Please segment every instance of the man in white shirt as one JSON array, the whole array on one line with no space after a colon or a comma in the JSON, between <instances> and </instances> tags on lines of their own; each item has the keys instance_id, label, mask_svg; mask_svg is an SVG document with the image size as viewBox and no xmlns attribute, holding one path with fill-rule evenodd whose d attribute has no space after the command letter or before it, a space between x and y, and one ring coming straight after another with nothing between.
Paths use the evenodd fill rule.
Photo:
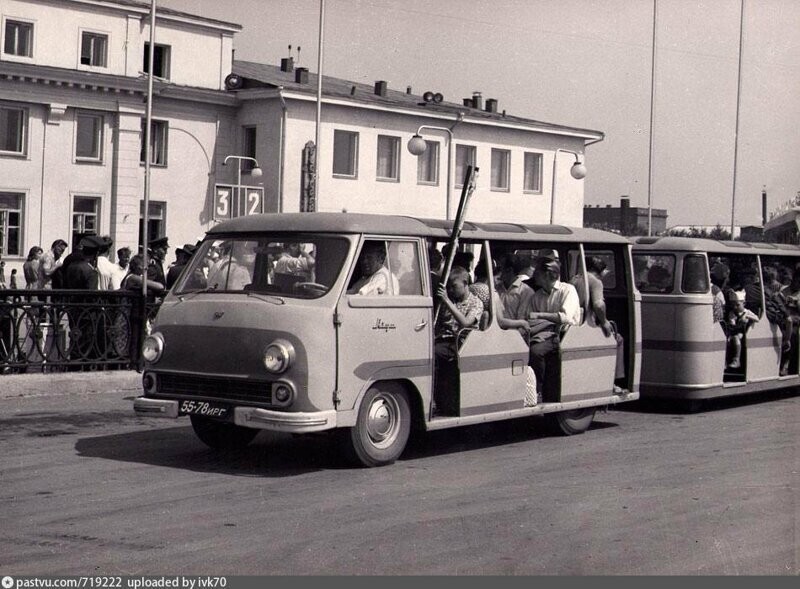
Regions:
<instances>
[{"instance_id":1,"label":"man in white shirt","mask_svg":"<svg viewBox=\"0 0 800 589\"><path fill-rule=\"evenodd\" d=\"M540 288L534 292L528 314L528 319L531 326L530 345L530 364L534 371L537 381L537 394L542 395L547 394L549 398L544 400L554 401L553 395L557 395L560 378L560 335L564 326L580 324L580 305L577 291L573 285L560 281L560 262L556 251L550 250L547 257L539 257L536 262L535 277Z\"/></svg>"},{"instance_id":2,"label":"man in white shirt","mask_svg":"<svg viewBox=\"0 0 800 589\"><path fill-rule=\"evenodd\" d=\"M361 270L361 278L354 283L347 291L348 294L355 294L364 296L387 295L397 294L399 290L397 280L385 266L386 251L384 242L376 241L367 241L363 247L359 259L359 266Z\"/></svg>"},{"instance_id":3,"label":"man in white shirt","mask_svg":"<svg viewBox=\"0 0 800 589\"><path fill-rule=\"evenodd\" d=\"M115 264L110 261L108 257L110 249L113 244L113 240L108 236L104 236L101 238L102 244L99 250L97 260L98 284L98 290L105 291L114 289L112 282L115 272Z\"/></svg>"},{"instance_id":4,"label":"man in white shirt","mask_svg":"<svg viewBox=\"0 0 800 589\"><path fill-rule=\"evenodd\" d=\"M131 251L129 247L124 247L117 250L117 263L112 265L113 267L110 284L111 290L119 290L125 277L128 273L128 267L131 256Z\"/></svg>"}]
</instances>

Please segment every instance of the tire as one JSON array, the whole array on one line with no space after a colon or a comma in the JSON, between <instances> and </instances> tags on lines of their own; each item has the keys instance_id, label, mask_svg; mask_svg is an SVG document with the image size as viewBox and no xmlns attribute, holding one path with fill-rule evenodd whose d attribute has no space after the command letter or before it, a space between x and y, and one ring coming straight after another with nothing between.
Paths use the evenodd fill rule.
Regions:
<instances>
[{"instance_id":1,"label":"tire","mask_svg":"<svg viewBox=\"0 0 800 589\"><path fill-rule=\"evenodd\" d=\"M209 447L216 450L234 450L244 448L255 438L259 431L258 429L247 428L233 424L219 421L198 415L191 415L190 418L193 429L198 438Z\"/></svg>"},{"instance_id":2,"label":"tire","mask_svg":"<svg viewBox=\"0 0 800 589\"><path fill-rule=\"evenodd\" d=\"M567 411L559 412L548 416L554 431L567 436L581 434L585 432L591 424L597 409L589 406L589 408L578 409Z\"/></svg>"},{"instance_id":3,"label":"tire","mask_svg":"<svg viewBox=\"0 0 800 589\"><path fill-rule=\"evenodd\" d=\"M345 451L351 461L366 467L384 466L393 463L402 453L408 441L411 427L411 413L407 394L401 387L387 383L372 386L367 392L360 403L356 426L343 430Z\"/></svg>"}]
</instances>

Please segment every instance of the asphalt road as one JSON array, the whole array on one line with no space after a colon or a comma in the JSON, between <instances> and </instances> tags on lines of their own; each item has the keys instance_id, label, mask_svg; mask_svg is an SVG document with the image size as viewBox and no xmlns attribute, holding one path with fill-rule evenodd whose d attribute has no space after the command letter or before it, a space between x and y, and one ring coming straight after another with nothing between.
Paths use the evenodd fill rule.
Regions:
<instances>
[{"instance_id":1,"label":"asphalt road","mask_svg":"<svg viewBox=\"0 0 800 589\"><path fill-rule=\"evenodd\" d=\"M428 434L391 467L358 470L340 462L327 437L295 437L262 433L246 451L225 455L206 449L194 436L188 422L134 416L130 391L0 398L0 574L515 574L729 574L798 575L800 499L798 495L800 398L796 392L717 403L711 410L691 415L635 408L598 414L594 426L585 434L565 439L542 432L540 419L528 419Z\"/></svg>"}]
</instances>

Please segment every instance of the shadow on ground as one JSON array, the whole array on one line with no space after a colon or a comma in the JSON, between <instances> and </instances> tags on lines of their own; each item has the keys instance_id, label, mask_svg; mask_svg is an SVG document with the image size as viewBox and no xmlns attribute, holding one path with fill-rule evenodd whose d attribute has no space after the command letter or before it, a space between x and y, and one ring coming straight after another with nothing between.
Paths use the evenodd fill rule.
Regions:
<instances>
[{"instance_id":1,"label":"shadow on ground","mask_svg":"<svg viewBox=\"0 0 800 589\"><path fill-rule=\"evenodd\" d=\"M773 403L793 398L800 394L800 388L791 387L775 391L770 391L701 400L669 399L642 399L629 403L623 403L615 406L613 411L639 412L665 414L688 414L702 412L722 411L764 403Z\"/></svg>"}]
</instances>

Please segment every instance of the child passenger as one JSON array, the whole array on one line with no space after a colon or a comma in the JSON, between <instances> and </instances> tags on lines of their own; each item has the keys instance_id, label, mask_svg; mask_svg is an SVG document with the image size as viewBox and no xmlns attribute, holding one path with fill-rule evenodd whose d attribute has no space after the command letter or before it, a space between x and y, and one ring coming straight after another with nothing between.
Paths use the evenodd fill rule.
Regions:
<instances>
[{"instance_id":1,"label":"child passenger","mask_svg":"<svg viewBox=\"0 0 800 589\"><path fill-rule=\"evenodd\" d=\"M737 369L741 367L741 343L744 335L751 325L759 320L758 316L751 311L745 308L745 292L732 290L728 294L728 306L723 325L727 336L729 356L730 360L727 367L733 369Z\"/></svg>"},{"instance_id":2,"label":"child passenger","mask_svg":"<svg viewBox=\"0 0 800 589\"><path fill-rule=\"evenodd\" d=\"M457 415L459 403L456 393L458 382L456 367L458 345L457 336L461 328L477 326L483 310L483 304L469 289L469 273L463 267L453 266L446 285L440 285L437 293L441 301L441 306L435 329L435 361L434 412L446 415Z\"/></svg>"}]
</instances>

